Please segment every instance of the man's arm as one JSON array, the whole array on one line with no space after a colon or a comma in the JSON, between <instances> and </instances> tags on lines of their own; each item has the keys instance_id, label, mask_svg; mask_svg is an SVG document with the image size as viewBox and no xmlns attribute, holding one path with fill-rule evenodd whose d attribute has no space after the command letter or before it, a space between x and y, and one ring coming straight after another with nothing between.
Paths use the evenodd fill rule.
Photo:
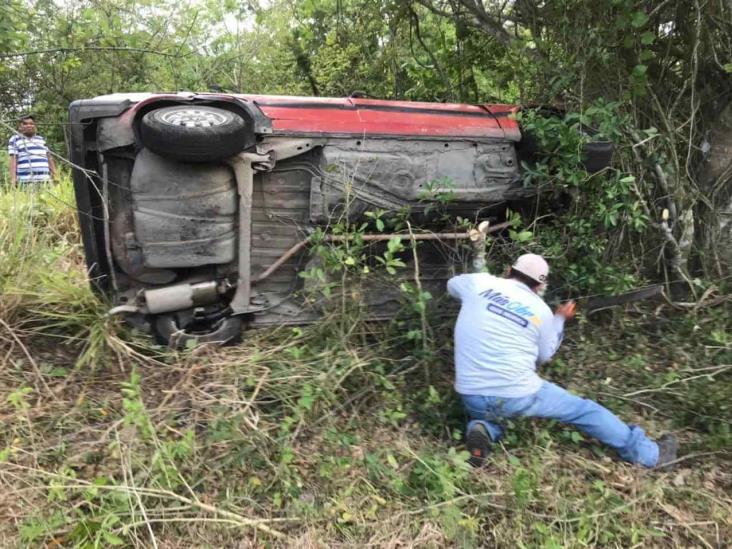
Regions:
<instances>
[{"instance_id":1,"label":"man's arm","mask_svg":"<svg viewBox=\"0 0 732 549\"><path fill-rule=\"evenodd\" d=\"M55 163L53 159L52 154L49 150L47 153L48 164L49 166L49 172L52 180L55 180L56 174L56 168Z\"/></svg>"},{"instance_id":2,"label":"man's arm","mask_svg":"<svg viewBox=\"0 0 732 549\"><path fill-rule=\"evenodd\" d=\"M462 300L462 299L466 292L472 285L472 281L471 278L475 275L467 274L463 274L451 278L448 280L447 287L448 292L454 299Z\"/></svg>"},{"instance_id":3,"label":"man's arm","mask_svg":"<svg viewBox=\"0 0 732 549\"><path fill-rule=\"evenodd\" d=\"M18 150L16 146L16 136L12 136L9 140L7 149L9 157L9 169L10 181L11 187L15 186L17 181L17 160Z\"/></svg>"},{"instance_id":4,"label":"man's arm","mask_svg":"<svg viewBox=\"0 0 732 549\"><path fill-rule=\"evenodd\" d=\"M13 188L16 184L17 161L17 157L14 155L10 155L9 159L9 166L10 184Z\"/></svg>"},{"instance_id":5,"label":"man's arm","mask_svg":"<svg viewBox=\"0 0 732 549\"><path fill-rule=\"evenodd\" d=\"M549 361L554 355L560 347L563 337L563 333L565 321L573 318L575 313L576 305L573 301L571 301L558 306L554 315L544 320L539 330L538 363L542 364Z\"/></svg>"}]
</instances>

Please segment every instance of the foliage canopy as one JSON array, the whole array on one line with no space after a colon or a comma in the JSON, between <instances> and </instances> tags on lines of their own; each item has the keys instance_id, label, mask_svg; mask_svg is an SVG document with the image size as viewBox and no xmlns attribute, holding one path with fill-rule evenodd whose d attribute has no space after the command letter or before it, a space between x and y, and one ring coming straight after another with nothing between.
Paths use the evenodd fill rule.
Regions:
<instances>
[{"instance_id":1,"label":"foliage canopy","mask_svg":"<svg viewBox=\"0 0 732 549\"><path fill-rule=\"evenodd\" d=\"M718 213L726 207L730 193L730 170L710 169L710 155L725 149L729 126L718 115L732 108L732 12L725 0L664 2L625 0L591 3L578 0L501 2L474 0L309 0L261 2L138 0L87 0L59 3L49 0L12 0L0 7L0 85L4 91L0 104L5 119L31 109L40 116L41 130L61 151L66 107L76 99L120 91L215 90L298 95L346 95L355 92L382 98L466 102L508 102L549 105L591 118L600 98L619 151L615 161L619 171L607 181L635 181L615 203L581 208L590 218L581 220L593 232L607 232L615 245L601 261L624 257L639 270L665 274L668 280L690 280L692 272L720 276L725 255L717 250L721 234ZM534 172L530 177L538 184L556 183L555 174ZM629 207L639 212L607 223L615 210ZM640 230L642 217L646 228L634 241L624 230L628 223ZM671 212L669 221L662 220L663 209ZM660 247L663 260L653 267Z\"/></svg>"}]
</instances>

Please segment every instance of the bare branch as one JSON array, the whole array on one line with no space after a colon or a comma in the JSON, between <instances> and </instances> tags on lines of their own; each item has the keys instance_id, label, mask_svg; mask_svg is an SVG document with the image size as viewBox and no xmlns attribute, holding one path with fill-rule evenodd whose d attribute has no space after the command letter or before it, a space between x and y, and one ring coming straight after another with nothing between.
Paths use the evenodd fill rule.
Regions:
<instances>
[{"instance_id":1,"label":"bare branch","mask_svg":"<svg viewBox=\"0 0 732 549\"><path fill-rule=\"evenodd\" d=\"M453 7L449 10L440 3L432 0L417 0L420 4L432 12L445 18L466 17L466 22L490 36L505 47L510 47L514 45L523 43L523 41L510 33L503 25L504 20L510 20L503 13L505 2L495 13L487 11L481 0L456 0L456 4L467 10L465 14L459 13ZM533 58L540 58L544 56L536 50L526 50L527 55Z\"/></svg>"},{"instance_id":2,"label":"bare branch","mask_svg":"<svg viewBox=\"0 0 732 549\"><path fill-rule=\"evenodd\" d=\"M423 40L421 35L418 14L410 7L409 11L411 24L410 30L414 29L414 33L417 40L432 61L433 67L439 74L442 80L446 91L450 92L450 98L453 99L449 78L442 68L437 59ZM413 54L414 58L417 63L419 63L417 56ZM411 32L410 34L410 47L411 45Z\"/></svg>"}]
</instances>

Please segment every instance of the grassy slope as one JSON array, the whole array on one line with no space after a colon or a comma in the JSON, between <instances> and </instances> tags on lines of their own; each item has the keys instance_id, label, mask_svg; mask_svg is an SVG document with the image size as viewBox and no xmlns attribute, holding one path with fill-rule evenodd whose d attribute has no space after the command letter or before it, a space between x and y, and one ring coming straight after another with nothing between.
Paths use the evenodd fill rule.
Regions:
<instances>
[{"instance_id":1,"label":"grassy slope","mask_svg":"<svg viewBox=\"0 0 732 549\"><path fill-rule=\"evenodd\" d=\"M689 312L634 310L573 324L562 351L545 374L577 392L600 399L627 420L642 423L654 435L669 429L680 435L686 456L671 473L648 471L612 460L600 446L559 425L518 421L484 471L469 470L460 440L463 416L451 390L450 324L434 322L434 337L424 349L399 336L408 331L404 324L368 325L354 311L310 327L249 333L243 346L225 349L201 347L181 353L169 352L103 316L104 308L88 291L68 183L37 195L4 191L0 201L0 546L73 546L206 547L371 545L376 546L719 547L732 537L729 461L732 381L729 302Z\"/></svg>"}]
</instances>

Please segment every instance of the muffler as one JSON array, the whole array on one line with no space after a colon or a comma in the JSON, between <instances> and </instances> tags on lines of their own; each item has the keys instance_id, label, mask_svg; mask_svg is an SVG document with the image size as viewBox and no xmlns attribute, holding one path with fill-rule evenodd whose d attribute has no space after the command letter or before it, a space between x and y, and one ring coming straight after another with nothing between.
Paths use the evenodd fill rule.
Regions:
<instances>
[{"instance_id":1,"label":"muffler","mask_svg":"<svg viewBox=\"0 0 732 549\"><path fill-rule=\"evenodd\" d=\"M145 290L141 295L142 305L151 314L158 314L182 310L212 304L219 301L221 292L219 284L214 280L193 284L180 284L157 289Z\"/></svg>"}]
</instances>

